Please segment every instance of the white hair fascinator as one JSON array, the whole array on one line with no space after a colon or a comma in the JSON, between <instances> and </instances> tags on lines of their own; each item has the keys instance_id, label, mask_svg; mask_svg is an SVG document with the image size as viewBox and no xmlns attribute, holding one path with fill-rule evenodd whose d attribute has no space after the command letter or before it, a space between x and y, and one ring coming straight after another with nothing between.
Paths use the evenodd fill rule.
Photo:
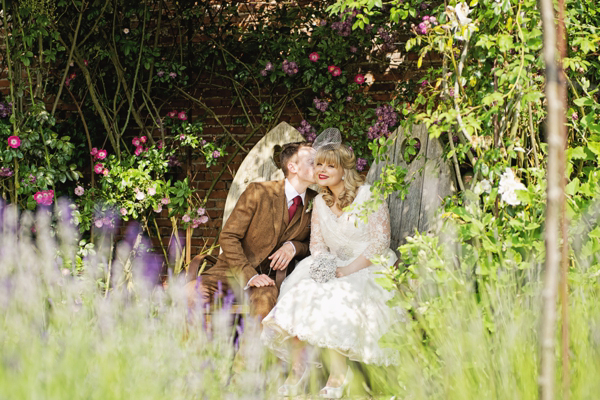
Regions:
<instances>
[{"instance_id":1,"label":"white hair fascinator","mask_svg":"<svg viewBox=\"0 0 600 400\"><path fill-rule=\"evenodd\" d=\"M325 150L333 150L339 148L342 144L342 140L340 131L336 128L327 128L317 137L313 143L312 147L317 151Z\"/></svg>"}]
</instances>

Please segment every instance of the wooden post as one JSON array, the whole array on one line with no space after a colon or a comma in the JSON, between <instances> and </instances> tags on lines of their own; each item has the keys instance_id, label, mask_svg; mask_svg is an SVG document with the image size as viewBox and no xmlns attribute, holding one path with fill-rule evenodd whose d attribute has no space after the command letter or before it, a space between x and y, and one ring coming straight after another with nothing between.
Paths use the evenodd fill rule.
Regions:
<instances>
[{"instance_id":1,"label":"wooden post","mask_svg":"<svg viewBox=\"0 0 600 400\"><path fill-rule=\"evenodd\" d=\"M566 215L566 200L563 195L561 210L562 244L560 284L561 320L562 324L561 339L562 375L562 400L569 400L569 388L570 384L569 365L568 299L568 275L569 257L568 228L569 222ZM565 7L564 0L558 0L558 9L557 32L559 59L559 94L565 111L568 106L568 95L565 72L561 61L567 56L567 35L565 23ZM568 148L568 137L566 119L566 115L564 111L560 114L561 122L561 134L564 148ZM561 181L563 194L566 187L566 177L563 170L562 180ZM565 156L565 152L560 152L561 158L561 165L565 168L566 163Z\"/></svg>"},{"instance_id":2,"label":"wooden post","mask_svg":"<svg viewBox=\"0 0 600 400\"><path fill-rule=\"evenodd\" d=\"M554 394L555 360L554 354L556 313L556 298L560 261L560 246L559 242L561 213L561 205L564 201L564 191L562 187L565 172L564 163L564 142L561 125L564 121L564 108L560 96L559 67L561 60L557 63L556 33L554 19L553 0L540 0L539 4L543 28L544 56L546 71L547 126L548 140L547 189L546 228L545 232L546 246L546 257L543 290L542 295L542 309L540 333L540 374L539 379L540 399L545 400L553 400Z\"/></svg>"}]
</instances>

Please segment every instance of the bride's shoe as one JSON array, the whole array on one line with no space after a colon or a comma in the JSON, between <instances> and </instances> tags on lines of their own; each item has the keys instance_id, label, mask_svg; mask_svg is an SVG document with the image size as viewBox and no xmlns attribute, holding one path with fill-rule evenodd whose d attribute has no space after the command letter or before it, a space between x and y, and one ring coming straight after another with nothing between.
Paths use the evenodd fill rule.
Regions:
<instances>
[{"instance_id":1,"label":"bride's shoe","mask_svg":"<svg viewBox=\"0 0 600 400\"><path fill-rule=\"evenodd\" d=\"M344 380L341 386L337 387L325 386L320 392L319 396L323 398L331 398L338 399L343 396L346 391L349 396L350 384L353 377L353 373L350 367L348 367L346 375Z\"/></svg>"},{"instance_id":2,"label":"bride's shoe","mask_svg":"<svg viewBox=\"0 0 600 400\"><path fill-rule=\"evenodd\" d=\"M282 385L278 390L279 395L284 396L296 396L304 392L308 379L310 375L310 369L307 365L301 377L295 385L286 384Z\"/></svg>"}]
</instances>

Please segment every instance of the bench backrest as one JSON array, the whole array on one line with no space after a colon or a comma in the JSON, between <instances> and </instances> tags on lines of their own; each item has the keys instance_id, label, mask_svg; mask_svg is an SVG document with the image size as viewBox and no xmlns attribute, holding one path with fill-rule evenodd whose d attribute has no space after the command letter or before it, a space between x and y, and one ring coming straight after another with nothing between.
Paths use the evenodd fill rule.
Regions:
<instances>
[{"instance_id":1,"label":"bench backrest","mask_svg":"<svg viewBox=\"0 0 600 400\"><path fill-rule=\"evenodd\" d=\"M451 164L445 159L442 146L439 140L430 138L425 125L421 124L412 126L412 131L406 136L402 128L398 128L394 133L396 139L393 147L388 150L389 158L388 162L408 168L407 180L414 179L410 185L408 194L403 201L399 197L392 195L387 200L390 213L390 219L392 231L392 239L391 248L395 249L405 242L405 237L414 234L415 230L422 232L427 230L434 215L439 208L444 197L456 191L455 179ZM420 147L415 158L409 164L405 161L403 153L407 142L410 137L418 139L420 143ZM372 165L367 176L367 182L372 183L380 176L384 163Z\"/></svg>"}]
</instances>

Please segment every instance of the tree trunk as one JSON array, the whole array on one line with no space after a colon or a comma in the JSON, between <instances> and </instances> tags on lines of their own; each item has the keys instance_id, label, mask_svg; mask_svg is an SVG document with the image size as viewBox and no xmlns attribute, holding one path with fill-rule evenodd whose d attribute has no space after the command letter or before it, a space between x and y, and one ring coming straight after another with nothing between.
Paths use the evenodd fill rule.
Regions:
<instances>
[{"instance_id":1,"label":"tree trunk","mask_svg":"<svg viewBox=\"0 0 600 400\"><path fill-rule=\"evenodd\" d=\"M546 68L546 96L548 116L547 121L548 143L546 228L545 234L546 246L546 259L542 297L542 309L540 333L541 352L540 357L540 375L539 379L540 399L545 400L553 400L554 394L555 356L556 303L559 268L561 259L560 248L560 226L562 203L564 199L563 183L564 175L564 138L562 134L564 121L564 108L561 95L557 57L557 45L553 4L552 0L539 0L540 9L543 27L544 57Z\"/></svg>"}]
</instances>

